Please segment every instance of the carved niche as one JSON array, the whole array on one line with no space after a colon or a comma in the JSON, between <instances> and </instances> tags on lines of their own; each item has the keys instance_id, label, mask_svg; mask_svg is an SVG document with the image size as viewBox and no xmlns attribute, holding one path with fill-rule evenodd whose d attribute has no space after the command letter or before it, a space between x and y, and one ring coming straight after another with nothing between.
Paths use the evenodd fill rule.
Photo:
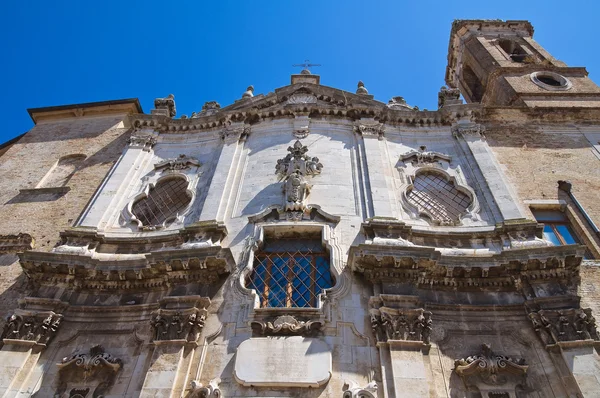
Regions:
<instances>
[{"instance_id":1,"label":"carved niche","mask_svg":"<svg viewBox=\"0 0 600 398\"><path fill-rule=\"evenodd\" d=\"M195 342L204 327L206 318L206 310L194 308L187 310L169 310L161 309L155 314L151 322L152 332L152 342L163 341L172 341Z\"/></svg>"},{"instance_id":2,"label":"carved niche","mask_svg":"<svg viewBox=\"0 0 600 398\"><path fill-rule=\"evenodd\" d=\"M489 344L482 344L480 353L463 358L455 360L455 366L454 370L461 378L467 388L471 389L475 388L481 392L487 392L489 396L500 395L502 394L513 397L517 387L524 385L528 366L523 358L514 358L498 354L493 352Z\"/></svg>"},{"instance_id":3,"label":"carved niche","mask_svg":"<svg viewBox=\"0 0 600 398\"><path fill-rule=\"evenodd\" d=\"M311 186L307 181L307 177L320 174L323 166L317 157L311 157L307 155L308 149L298 139L293 146L288 147L289 154L284 158L277 160L276 169L276 173L283 183L284 201L284 211L299 215L295 218L301 218L303 213L308 209L306 199L309 194Z\"/></svg>"},{"instance_id":4,"label":"carved niche","mask_svg":"<svg viewBox=\"0 0 600 398\"><path fill-rule=\"evenodd\" d=\"M600 340L595 319L590 308L586 309L543 310L529 312L529 318L535 331L546 346L550 346L558 343L585 340Z\"/></svg>"},{"instance_id":5,"label":"carved niche","mask_svg":"<svg viewBox=\"0 0 600 398\"><path fill-rule=\"evenodd\" d=\"M49 344L56 334L60 326L62 319L62 315L51 312L49 313L38 313L26 315L22 315L14 314L8 318L4 326L1 339L4 344L8 340L30 341L40 345L45 345Z\"/></svg>"},{"instance_id":6,"label":"carved niche","mask_svg":"<svg viewBox=\"0 0 600 398\"><path fill-rule=\"evenodd\" d=\"M79 396L87 398L90 391L92 391L91 397L104 397L115 381L117 374L123 367L123 363L121 359L114 357L106 352L103 347L99 345L94 345L88 352L78 353L68 357L63 358L61 362L56 365L59 370L58 374L59 380L58 387L55 397L61 397L65 396L74 397ZM70 391L68 395L64 395L66 391Z\"/></svg>"},{"instance_id":7,"label":"carved niche","mask_svg":"<svg viewBox=\"0 0 600 398\"><path fill-rule=\"evenodd\" d=\"M429 345L432 328L432 323L431 312L423 309L395 309L386 307L382 307L377 310L371 310L371 326L378 343L383 343L391 341L408 341L421 342L425 345Z\"/></svg>"},{"instance_id":8,"label":"carved niche","mask_svg":"<svg viewBox=\"0 0 600 398\"><path fill-rule=\"evenodd\" d=\"M323 325L321 321L315 321L311 320L305 321L298 321L295 317L288 315L284 315L276 318L273 322L267 321L252 321L251 326L255 334L259 336L280 335L289 335L314 336L319 333Z\"/></svg>"}]
</instances>

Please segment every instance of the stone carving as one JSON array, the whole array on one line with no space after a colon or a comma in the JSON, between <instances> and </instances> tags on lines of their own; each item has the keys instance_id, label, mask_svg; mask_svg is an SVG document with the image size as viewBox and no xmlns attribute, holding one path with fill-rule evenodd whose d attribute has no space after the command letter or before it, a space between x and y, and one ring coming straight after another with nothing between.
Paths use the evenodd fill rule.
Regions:
<instances>
[{"instance_id":1,"label":"stone carving","mask_svg":"<svg viewBox=\"0 0 600 398\"><path fill-rule=\"evenodd\" d=\"M181 311L166 310L162 310L152 318L151 325L153 334L152 341L179 340L183 340L191 342L196 341L205 324L206 315L200 313L196 310L188 315L184 315Z\"/></svg>"},{"instance_id":2,"label":"stone carving","mask_svg":"<svg viewBox=\"0 0 600 398\"><path fill-rule=\"evenodd\" d=\"M173 94L169 94L166 98L158 98L154 100L155 110L152 111L153 114L161 114L166 116L173 117L176 115L176 109L175 102Z\"/></svg>"},{"instance_id":3,"label":"stone carving","mask_svg":"<svg viewBox=\"0 0 600 398\"><path fill-rule=\"evenodd\" d=\"M362 135L363 137L366 136L376 137L381 140L384 136L385 126L381 123L359 123L355 127L355 132Z\"/></svg>"},{"instance_id":4,"label":"stone carving","mask_svg":"<svg viewBox=\"0 0 600 398\"><path fill-rule=\"evenodd\" d=\"M128 144L132 147L139 147L143 149L143 151L148 152L154 147L157 142L157 138L152 135L146 135L144 136L131 136L128 140Z\"/></svg>"},{"instance_id":5,"label":"stone carving","mask_svg":"<svg viewBox=\"0 0 600 398\"><path fill-rule=\"evenodd\" d=\"M104 348L100 345L95 345L86 353L80 353L62 359L61 363L56 364L60 371L73 366L82 369L85 378L91 377L102 370L107 369L112 373L118 372L123 366L121 359L116 358L105 352Z\"/></svg>"},{"instance_id":6,"label":"stone carving","mask_svg":"<svg viewBox=\"0 0 600 398\"><path fill-rule=\"evenodd\" d=\"M447 105L459 105L463 102L460 99L460 93L459 89L453 88L449 88L445 86L442 86L438 94L438 108L440 109Z\"/></svg>"},{"instance_id":7,"label":"stone carving","mask_svg":"<svg viewBox=\"0 0 600 398\"><path fill-rule=\"evenodd\" d=\"M471 123L466 124L459 124L452 126L451 130L455 138L462 136L474 136L485 137L485 126L479 124Z\"/></svg>"},{"instance_id":8,"label":"stone carving","mask_svg":"<svg viewBox=\"0 0 600 398\"><path fill-rule=\"evenodd\" d=\"M47 315L42 314L22 315L12 314L7 320L3 330L1 340L9 339L14 340L32 341L41 345L47 345L54 337L60 326L63 316L52 312Z\"/></svg>"},{"instance_id":9,"label":"stone carving","mask_svg":"<svg viewBox=\"0 0 600 398\"><path fill-rule=\"evenodd\" d=\"M583 340L600 340L595 319L590 308L586 309L545 310L534 311L528 314L534 329L544 344L551 345L561 342Z\"/></svg>"},{"instance_id":10,"label":"stone carving","mask_svg":"<svg viewBox=\"0 0 600 398\"><path fill-rule=\"evenodd\" d=\"M343 390L344 388L343 398L377 398L377 385L375 381L372 381L362 388L359 384L354 381L350 380L344 382Z\"/></svg>"},{"instance_id":11,"label":"stone carving","mask_svg":"<svg viewBox=\"0 0 600 398\"><path fill-rule=\"evenodd\" d=\"M209 102L205 102L203 106L201 111L197 113L193 112L190 118L195 119L200 117L213 115L219 111L221 107L219 103L215 101L207 101Z\"/></svg>"},{"instance_id":12,"label":"stone carving","mask_svg":"<svg viewBox=\"0 0 600 398\"><path fill-rule=\"evenodd\" d=\"M295 138L300 139L305 138L310 134L310 130L307 128L305 129L298 129L293 131L293 134Z\"/></svg>"},{"instance_id":13,"label":"stone carving","mask_svg":"<svg viewBox=\"0 0 600 398\"><path fill-rule=\"evenodd\" d=\"M386 106L390 109L397 110L413 110L413 107L409 106L406 102L404 98L401 96L396 96L391 98Z\"/></svg>"},{"instance_id":14,"label":"stone carving","mask_svg":"<svg viewBox=\"0 0 600 398\"><path fill-rule=\"evenodd\" d=\"M192 394L191 392L190 398L218 398L222 397L219 385L221 382L221 378L211 379L208 385L204 386L199 381L195 380L191 382Z\"/></svg>"},{"instance_id":15,"label":"stone carving","mask_svg":"<svg viewBox=\"0 0 600 398\"><path fill-rule=\"evenodd\" d=\"M371 312L371 324L373 332L376 337L378 342L385 342L390 340L413 341L420 341L426 345L430 344L430 339L432 328L431 312L420 309L404 309L400 310L384 307Z\"/></svg>"},{"instance_id":16,"label":"stone carving","mask_svg":"<svg viewBox=\"0 0 600 398\"><path fill-rule=\"evenodd\" d=\"M251 130L251 126L241 125L236 126L228 126L221 132L221 136L222 140L229 143L234 142L239 140L244 141L250 134Z\"/></svg>"},{"instance_id":17,"label":"stone carving","mask_svg":"<svg viewBox=\"0 0 600 398\"><path fill-rule=\"evenodd\" d=\"M412 159L412 164L415 166L434 163L438 160L443 160L449 162L451 161L451 156L443 154L439 152L432 151L428 151L426 145L420 146L418 151L413 150L404 154L400 156L400 160L404 162L407 160Z\"/></svg>"},{"instance_id":18,"label":"stone carving","mask_svg":"<svg viewBox=\"0 0 600 398\"><path fill-rule=\"evenodd\" d=\"M201 163L195 158L180 154L177 158L173 158L164 160L158 163L154 164L154 169L157 170L163 169L169 171L174 171L188 169L190 168L190 165L200 167Z\"/></svg>"},{"instance_id":19,"label":"stone carving","mask_svg":"<svg viewBox=\"0 0 600 398\"><path fill-rule=\"evenodd\" d=\"M31 235L22 233L17 234L19 235L0 235L0 254L14 252L29 250L33 249L34 241Z\"/></svg>"},{"instance_id":20,"label":"stone carving","mask_svg":"<svg viewBox=\"0 0 600 398\"><path fill-rule=\"evenodd\" d=\"M315 95L309 92L296 92L290 96L287 101L287 104L315 104L317 103L317 99Z\"/></svg>"},{"instance_id":21,"label":"stone carving","mask_svg":"<svg viewBox=\"0 0 600 398\"><path fill-rule=\"evenodd\" d=\"M313 336L318 334L324 324L320 321L298 321L295 317L288 315L284 315L277 318L272 322L256 321L251 321L251 327L256 334L261 336L272 335L290 335Z\"/></svg>"},{"instance_id":22,"label":"stone carving","mask_svg":"<svg viewBox=\"0 0 600 398\"><path fill-rule=\"evenodd\" d=\"M476 383L468 382L464 379L471 377L478 377L481 382L490 385L501 385L506 384L510 377L523 377L526 373L529 366L525 364L525 360L520 358L513 358L497 354L493 352L489 344L483 344L481 348L481 353L456 360L454 371L465 380L465 384L478 384Z\"/></svg>"},{"instance_id":23,"label":"stone carving","mask_svg":"<svg viewBox=\"0 0 600 398\"><path fill-rule=\"evenodd\" d=\"M310 186L307 181L306 177L320 174L323 166L317 157L309 157L306 153L309 149L298 140L292 146L288 147L289 154L284 158L278 160L276 166L276 173L283 182L283 190L285 195L284 206L284 211L303 212L307 209L306 200L310 190Z\"/></svg>"}]
</instances>

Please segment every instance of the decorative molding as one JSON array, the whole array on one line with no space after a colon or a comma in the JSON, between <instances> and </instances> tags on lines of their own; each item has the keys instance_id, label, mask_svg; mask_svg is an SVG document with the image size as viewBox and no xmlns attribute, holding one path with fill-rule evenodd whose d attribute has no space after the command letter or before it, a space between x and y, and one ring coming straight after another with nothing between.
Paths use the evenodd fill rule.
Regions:
<instances>
[{"instance_id":1,"label":"decorative molding","mask_svg":"<svg viewBox=\"0 0 600 398\"><path fill-rule=\"evenodd\" d=\"M28 341L40 346L47 346L55 336L61 324L63 316L52 311L35 313L27 312L20 314L14 314L8 317L3 329L2 334L0 339L5 343L10 340L13 341Z\"/></svg>"},{"instance_id":2,"label":"decorative molding","mask_svg":"<svg viewBox=\"0 0 600 398\"><path fill-rule=\"evenodd\" d=\"M191 165L196 167L200 167L201 163L197 159L193 157L189 157L181 153L177 158L172 158L164 160L158 163L154 164L154 169L159 170L163 169L169 171L177 171L182 170L189 169Z\"/></svg>"},{"instance_id":3,"label":"decorative molding","mask_svg":"<svg viewBox=\"0 0 600 398\"><path fill-rule=\"evenodd\" d=\"M495 386L507 384L510 378L515 378L520 379L525 376L528 368L524 359L510 357L494 353L489 344L482 344L480 353L478 354L455 360L455 366L454 370L463 380L467 386L482 382L485 384Z\"/></svg>"},{"instance_id":4,"label":"decorative molding","mask_svg":"<svg viewBox=\"0 0 600 398\"><path fill-rule=\"evenodd\" d=\"M220 378L216 378L209 381L208 385L205 386L197 380L192 380L191 385L192 392L190 398L222 398L221 391L218 385L222 382Z\"/></svg>"},{"instance_id":5,"label":"decorative molding","mask_svg":"<svg viewBox=\"0 0 600 398\"><path fill-rule=\"evenodd\" d=\"M365 137L375 137L381 140L383 139L385 130L385 126L383 123L375 122L358 121L354 127L355 132Z\"/></svg>"},{"instance_id":6,"label":"decorative molding","mask_svg":"<svg viewBox=\"0 0 600 398\"><path fill-rule=\"evenodd\" d=\"M288 315L283 315L276 318L273 322L267 321L253 321L250 323L253 330L258 336L281 335L290 335L313 336L319 333L323 325L323 322L318 320L298 321L294 316Z\"/></svg>"},{"instance_id":7,"label":"decorative molding","mask_svg":"<svg viewBox=\"0 0 600 398\"><path fill-rule=\"evenodd\" d=\"M144 152L148 152L157 144L157 137L153 135L136 136L132 135L127 141L130 147L137 148L142 148Z\"/></svg>"},{"instance_id":8,"label":"decorative molding","mask_svg":"<svg viewBox=\"0 0 600 398\"><path fill-rule=\"evenodd\" d=\"M276 169L276 173L281 181L283 181L283 190L285 198L283 206L285 211L297 212L291 215L291 221L299 221L307 207L306 200L311 188L306 179L307 176L314 176L320 174L323 166L317 157L310 157L306 154L309 149L298 140L293 145L287 148L289 154L281 159L277 160Z\"/></svg>"},{"instance_id":9,"label":"decorative molding","mask_svg":"<svg viewBox=\"0 0 600 398\"><path fill-rule=\"evenodd\" d=\"M585 309L542 310L529 312L528 316L532 323L534 329L543 343L548 347L565 342L587 340L599 341L600 340L595 319L590 308Z\"/></svg>"},{"instance_id":10,"label":"decorative molding","mask_svg":"<svg viewBox=\"0 0 600 398\"><path fill-rule=\"evenodd\" d=\"M424 145L420 146L418 151L412 150L400 156L400 160L404 162L409 159L413 159L411 163L415 166L434 163L438 160L442 160L450 163L452 159L451 156L439 152L431 151L427 151L427 147Z\"/></svg>"},{"instance_id":11,"label":"decorative molding","mask_svg":"<svg viewBox=\"0 0 600 398\"><path fill-rule=\"evenodd\" d=\"M122 360L111 355L105 352L104 348L100 345L95 345L86 353L75 354L70 357L65 357L57 366L61 372L68 368L74 366L82 369L85 377L93 377L103 369L107 369L113 374L117 372L122 368L123 364Z\"/></svg>"},{"instance_id":12,"label":"decorative molding","mask_svg":"<svg viewBox=\"0 0 600 398\"><path fill-rule=\"evenodd\" d=\"M470 123L460 123L452 126L451 130L454 137L456 138L470 136L485 139L485 126L480 124Z\"/></svg>"},{"instance_id":13,"label":"decorative molding","mask_svg":"<svg viewBox=\"0 0 600 398\"><path fill-rule=\"evenodd\" d=\"M370 310L371 322L371 326L378 343L383 343L391 341L412 341L421 342L426 346L430 345L430 339L432 328L431 312L423 309L397 309L386 307Z\"/></svg>"},{"instance_id":14,"label":"decorative molding","mask_svg":"<svg viewBox=\"0 0 600 398\"><path fill-rule=\"evenodd\" d=\"M372 381L362 388L359 384L352 380L348 380L344 382L343 390L344 388L343 397L341 398L377 398L377 383L374 381Z\"/></svg>"}]
</instances>

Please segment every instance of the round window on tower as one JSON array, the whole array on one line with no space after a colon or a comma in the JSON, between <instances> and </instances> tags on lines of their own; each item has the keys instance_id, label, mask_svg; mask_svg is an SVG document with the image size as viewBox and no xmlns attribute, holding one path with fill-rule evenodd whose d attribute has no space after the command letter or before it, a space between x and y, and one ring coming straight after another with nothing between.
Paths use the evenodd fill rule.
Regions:
<instances>
[{"instance_id":1,"label":"round window on tower","mask_svg":"<svg viewBox=\"0 0 600 398\"><path fill-rule=\"evenodd\" d=\"M539 71L537 72L533 72L530 76L532 82L541 87L547 90L555 91L566 90L570 89L572 87L572 83L565 77L559 74L553 72L545 71Z\"/></svg>"}]
</instances>

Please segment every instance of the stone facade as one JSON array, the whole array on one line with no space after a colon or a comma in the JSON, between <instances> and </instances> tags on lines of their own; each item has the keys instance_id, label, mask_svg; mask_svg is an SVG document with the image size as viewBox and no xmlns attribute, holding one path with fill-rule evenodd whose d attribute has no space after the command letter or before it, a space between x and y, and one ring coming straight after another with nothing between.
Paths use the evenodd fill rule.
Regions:
<instances>
[{"instance_id":1,"label":"stone facade","mask_svg":"<svg viewBox=\"0 0 600 398\"><path fill-rule=\"evenodd\" d=\"M229 107L210 100L194 115L177 117L174 95L156 99L152 113L144 115L136 99L29 110L36 127L3 149L0 158L0 267L0 311L4 318L0 356L0 396L16 397L600 397L600 338L594 316L598 313L598 274L600 209L596 200L600 182L600 90L581 68L569 67L556 60L532 39L533 27L526 21L455 21L452 27L445 87L440 90L438 111L419 110L396 96L387 103L376 101L361 81L355 94L321 85L319 77L306 71L291 77L291 84L266 95L255 94L252 86Z\"/></svg>"}]
</instances>

